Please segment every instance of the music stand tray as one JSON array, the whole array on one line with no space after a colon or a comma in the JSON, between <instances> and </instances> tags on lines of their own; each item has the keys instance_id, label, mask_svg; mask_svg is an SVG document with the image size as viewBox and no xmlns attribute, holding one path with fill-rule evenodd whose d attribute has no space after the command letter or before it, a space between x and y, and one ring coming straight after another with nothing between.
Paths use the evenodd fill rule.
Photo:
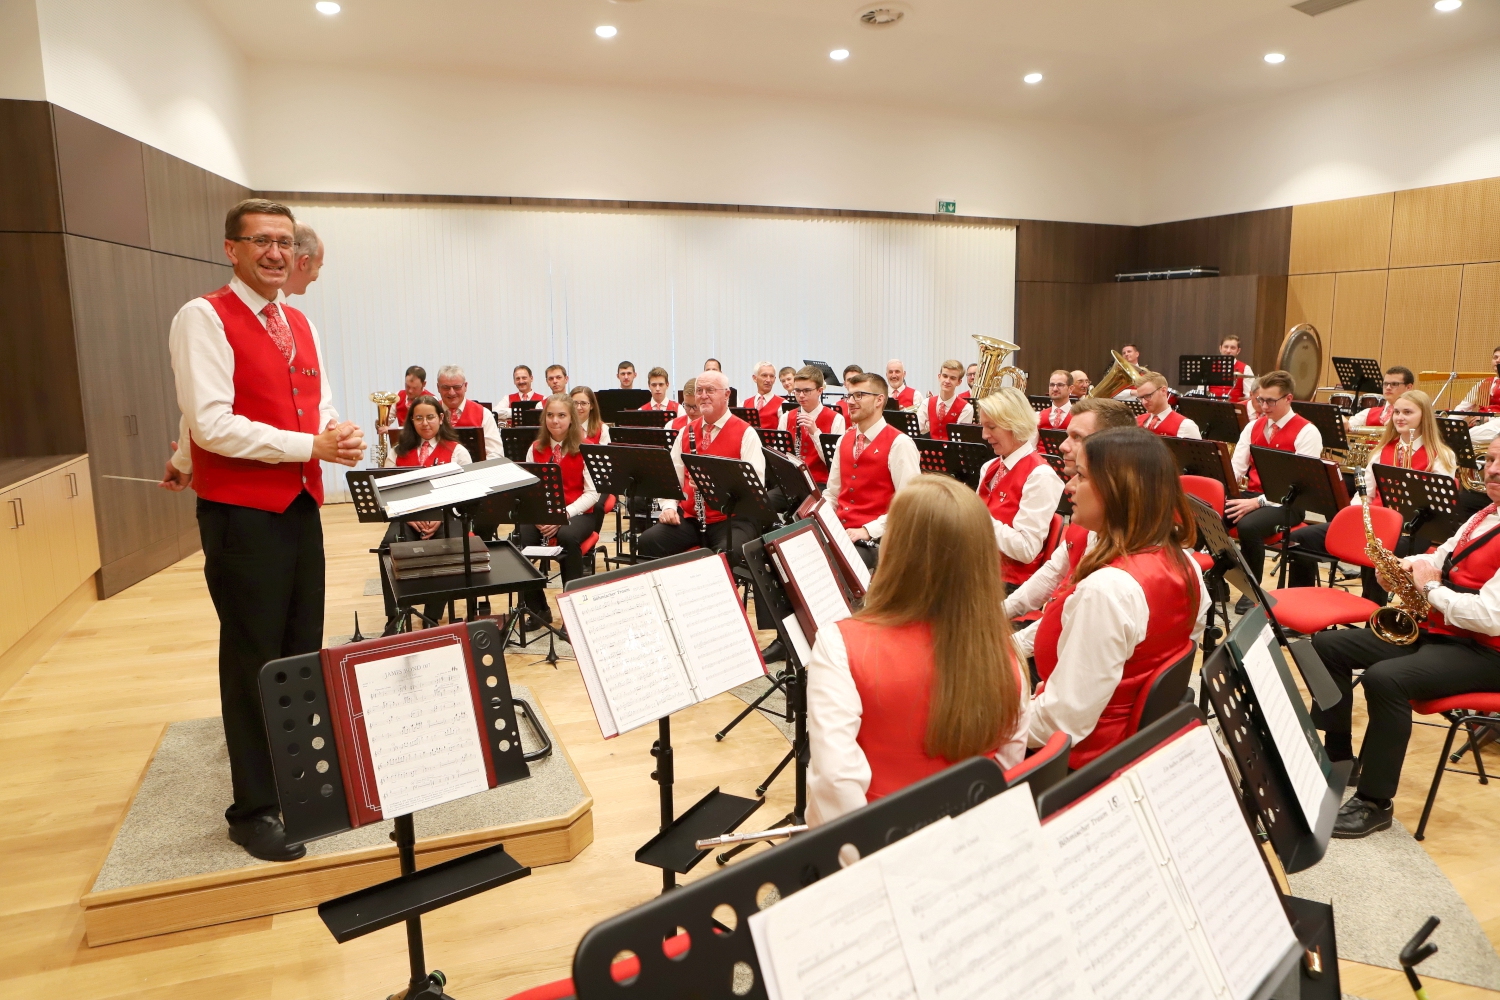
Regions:
<instances>
[{"instance_id":1,"label":"music stand tray","mask_svg":"<svg viewBox=\"0 0 1500 1000\"><path fill-rule=\"evenodd\" d=\"M828 362L804 359L803 365L815 367L820 370L824 376L826 385L835 386L843 385L839 376Z\"/></svg>"},{"instance_id":2,"label":"music stand tray","mask_svg":"<svg viewBox=\"0 0 1500 1000\"><path fill-rule=\"evenodd\" d=\"M1343 416L1339 408L1333 404L1298 400L1294 399L1291 404L1294 412L1311 422L1321 432L1324 449L1346 450L1349 446Z\"/></svg>"},{"instance_id":3,"label":"music stand tray","mask_svg":"<svg viewBox=\"0 0 1500 1000\"><path fill-rule=\"evenodd\" d=\"M1370 358L1356 358L1333 356L1331 361L1343 389L1355 393L1370 393L1378 395L1382 393L1383 385L1383 376L1378 359Z\"/></svg>"},{"instance_id":4,"label":"music stand tray","mask_svg":"<svg viewBox=\"0 0 1500 1000\"><path fill-rule=\"evenodd\" d=\"M1236 498L1241 495L1235 478L1227 444L1218 440L1163 437L1163 441L1174 454L1180 473L1214 479L1223 484L1227 498Z\"/></svg>"},{"instance_id":5,"label":"music stand tray","mask_svg":"<svg viewBox=\"0 0 1500 1000\"><path fill-rule=\"evenodd\" d=\"M719 511L731 518L740 517L761 525L773 523L776 519L776 513L770 506L765 489L753 466L741 460L717 456L686 453L680 457L696 488L702 495L706 505Z\"/></svg>"},{"instance_id":6,"label":"music stand tray","mask_svg":"<svg viewBox=\"0 0 1500 1000\"><path fill-rule=\"evenodd\" d=\"M624 411L638 410L650 402L652 393L646 389L601 389L596 392L600 410L600 417L604 422L614 424L618 414Z\"/></svg>"},{"instance_id":7,"label":"music stand tray","mask_svg":"<svg viewBox=\"0 0 1500 1000\"><path fill-rule=\"evenodd\" d=\"M1232 387L1238 379L1234 370L1235 357L1225 355L1185 355L1179 355L1179 375L1178 384L1184 386L1199 386Z\"/></svg>"},{"instance_id":8,"label":"music stand tray","mask_svg":"<svg viewBox=\"0 0 1500 1000\"><path fill-rule=\"evenodd\" d=\"M636 410L622 411L616 414L614 423L619 426L648 427L663 428L677 415L666 410Z\"/></svg>"},{"instance_id":9,"label":"music stand tray","mask_svg":"<svg viewBox=\"0 0 1500 1000\"><path fill-rule=\"evenodd\" d=\"M1231 444L1237 443L1242 429L1240 418L1244 412L1243 408L1225 399L1193 396L1182 396L1177 401L1177 410L1185 417L1192 420L1197 424L1204 439L1222 441Z\"/></svg>"}]
</instances>

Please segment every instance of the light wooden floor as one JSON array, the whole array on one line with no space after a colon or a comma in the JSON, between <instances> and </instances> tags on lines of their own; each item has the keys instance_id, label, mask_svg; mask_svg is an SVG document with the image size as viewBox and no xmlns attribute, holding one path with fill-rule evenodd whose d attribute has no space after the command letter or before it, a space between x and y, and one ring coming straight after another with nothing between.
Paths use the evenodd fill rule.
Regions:
<instances>
[{"instance_id":1,"label":"light wooden floor","mask_svg":"<svg viewBox=\"0 0 1500 1000\"><path fill-rule=\"evenodd\" d=\"M397 926L338 947L310 910L92 949L85 944L78 898L87 891L164 724L217 714L216 623L196 555L107 601L96 604L0 700L0 977L11 994L56 996L76 1000L180 994L222 1000L321 1000L383 998L405 982L404 936ZM574 663L530 665L532 657L510 656L511 678L536 690L595 798L595 842L571 863L538 869L531 877L447 908L426 919L429 964L448 973L453 994L467 1000L494 1000L567 974L575 944L590 925L655 895L660 875L632 860L635 849L657 829L656 786L648 779L653 726L606 743L599 734ZM1500 937L1500 784L1482 789L1473 779L1449 774L1425 847L1459 888L1494 942ZM787 749L783 738L764 719L750 718L722 744L711 736L742 704L726 695L674 717L679 811L716 785L747 795ZM356 608L368 632L382 620L380 597L361 597L380 529L355 523L350 506L327 507L328 635L348 634ZM1440 737L1439 731L1418 728L1397 815L1414 829ZM1344 963L1344 990L1377 1000L1410 996L1399 973ZM790 807L790 781L782 777L748 828L778 820ZM1500 997L1494 993L1429 981L1433 998ZM713 871L711 859L694 876Z\"/></svg>"}]
</instances>

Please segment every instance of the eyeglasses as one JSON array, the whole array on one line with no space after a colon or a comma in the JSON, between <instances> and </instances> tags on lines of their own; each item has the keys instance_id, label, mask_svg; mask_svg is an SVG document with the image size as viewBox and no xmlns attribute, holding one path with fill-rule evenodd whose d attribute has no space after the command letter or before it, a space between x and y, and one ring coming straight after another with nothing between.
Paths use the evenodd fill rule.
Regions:
<instances>
[{"instance_id":1,"label":"eyeglasses","mask_svg":"<svg viewBox=\"0 0 1500 1000\"><path fill-rule=\"evenodd\" d=\"M1270 398L1258 395L1253 399L1258 406L1267 407L1271 407L1289 397L1285 396L1272 397Z\"/></svg>"},{"instance_id":2,"label":"eyeglasses","mask_svg":"<svg viewBox=\"0 0 1500 1000\"><path fill-rule=\"evenodd\" d=\"M864 391L856 391L848 393L848 399L866 399L883 398L883 394Z\"/></svg>"},{"instance_id":3,"label":"eyeglasses","mask_svg":"<svg viewBox=\"0 0 1500 1000\"><path fill-rule=\"evenodd\" d=\"M290 238L272 239L263 235L249 237L243 236L229 237L233 241L252 243L257 250L263 251L269 248L273 244L283 251L289 251L298 244Z\"/></svg>"},{"instance_id":4,"label":"eyeglasses","mask_svg":"<svg viewBox=\"0 0 1500 1000\"><path fill-rule=\"evenodd\" d=\"M1403 381L1384 381L1383 385L1385 389L1402 389L1406 387L1407 383Z\"/></svg>"},{"instance_id":5,"label":"eyeglasses","mask_svg":"<svg viewBox=\"0 0 1500 1000\"><path fill-rule=\"evenodd\" d=\"M456 392L461 391L466 387L466 383L454 385L452 384L447 385L439 384L438 389L440 393L449 392Z\"/></svg>"},{"instance_id":6,"label":"eyeglasses","mask_svg":"<svg viewBox=\"0 0 1500 1000\"><path fill-rule=\"evenodd\" d=\"M820 390L815 387L803 388L794 388L792 390L795 395L806 395L819 394Z\"/></svg>"}]
</instances>

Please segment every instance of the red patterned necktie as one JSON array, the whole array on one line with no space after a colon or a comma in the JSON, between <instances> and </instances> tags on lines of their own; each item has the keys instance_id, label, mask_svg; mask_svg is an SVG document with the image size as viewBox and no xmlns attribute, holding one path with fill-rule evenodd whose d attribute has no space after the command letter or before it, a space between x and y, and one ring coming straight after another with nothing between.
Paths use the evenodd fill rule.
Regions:
<instances>
[{"instance_id":1,"label":"red patterned necktie","mask_svg":"<svg viewBox=\"0 0 1500 1000\"><path fill-rule=\"evenodd\" d=\"M1265 428L1265 441L1267 446L1271 446L1275 435L1278 429L1276 425L1267 417Z\"/></svg>"},{"instance_id":2,"label":"red patterned necktie","mask_svg":"<svg viewBox=\"0 0 1500 1000\"><path fill-rule=\"evenodd\" d=\"M859 459L861 454L868 442L863 432L857 434L856 438L853 445L852 456L856 463Z\"/></svg>"},{"instance_id":3,"label":"red patterned necktie","mask_svg":"<svg viewBox=\"0 0 1500 1000\"><path fill-rule=\"evenodd\" d=\"M274 302L267 304L260 313L265 317L267 331L285 360L291 361L294 350L294 342L290 331L280 310L279 311Z\"/></svg>"},{"instance_id":4,"label":"red patterned necktie","mask_svg":"<svg viewBox=\"0 0 1500 1000\"><path fill-rule=\"evenodd\" d=\"M1158 415L1152 414L1148 421L1147 426L1147 430L1155 430L1161 421Z\"/></svg>"},{"instance_id":5,"label":"red patterned necktie","mask_svg":"<svg viewBox=\"0 0 1500 1000\"><path fill-rule=\"evenodd\" d=\"M550 461L555 464L560 464L563 456L561 447L555 444L553 448Z\"/></svg>"},{"instance_id":6,"label":"red patterned necktie","mask_svg":"<svg viewBox=\"0 0 1500 1000\"><path fill-rule=\"evenodd\" d=\"M419 465L425 466L427 463L427 459L431 454L433 450L433 445L431 441L424 440L420 446L419 451Z\"/></svg>"}]
</instances>

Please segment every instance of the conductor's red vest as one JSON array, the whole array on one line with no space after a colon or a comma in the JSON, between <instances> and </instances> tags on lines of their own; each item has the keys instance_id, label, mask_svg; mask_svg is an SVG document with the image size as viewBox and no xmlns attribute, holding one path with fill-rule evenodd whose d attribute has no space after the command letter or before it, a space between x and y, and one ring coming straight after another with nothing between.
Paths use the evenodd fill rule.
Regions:
<instances>
[{"instance_id":1,"label":"conductor's red vest","mask_svg":"<svg viewBox=\"0 0 1500 1000\"><path fill-rule=\"evenodd\" d=\"M940 420L938 413L939 397L935 394L928 398L926 403L930 438L937 440L948 440L948 426L958 421L968 404L957 395L947 403L948 409Z\"/></svg>"},{"instance_id":2,"label":"conductor's red vest","mask_svg":"<svg viewBox=\"0 0 1500 1000\"><path fill-rule=\"evenodd\" d=\"M1288 452L1295 452L1295 441L1300 432L1309 422L1299 414L1293 413L1289 421L1275 432L1274 438L1269 444L1265 441L1263 433L1267 418L1262 416L1253 423L1249 444L1253 447L1268 447ZM1247 493L1258 494L1263 492L1260 479L1252 457L1247 480Z\"/></svg>"},{"instance_id":3,"label":"conductor's red vest","mask_svg":"<svg viewBox=\"0 0 1500 1000\"><path fill-rule=\"evenodd\" d=\"M895 490L888 463L890 450L899 432L889 424L862 449L858 462L853 458L853 444L860 431L855 426L844 434L839 443L840 491L836 503L836 511L841 524L846 528L861 528L887 513Z\"/></svg>"},{"instance_id":4,"label":"conductor's red vest","mask_svg":"<svg viewBox=\"0 0 1500 1000\"><path fill-rule=\"evenodd\" d=\"M395 462L396 467L429 467L442 464L448 464L452 462L452 458L457 442L451 441L439 441L428 455L426 462L419 462L420 444L406 453L397 455Z\"/></svg>"},{"instance_id":5,"label":"conductor's red vest","mask_svg":"<svg viewBox=\"0 0 1500 1000\"><path fill-rule=\"evenodd\" d=\"M283 311L294 340L295 353L290 362L284 359L262 322L227 285L205 296L220 318L234 358L232 411L237 415L287 431L318 434L321 381L320 364L309 323L301 312L283 304ZM286 510L304 489L321 505L324 496L320 461L272 463L223 456L203 448L196 440L191 443L194 491L206 500L280 513Z\"/></svg>"},{"instance_id":6,"label":"conductor's red vest","mask_svg":"<svg viewBox=\"0 0 1500 1000\"><path fill-rule=\"evenodd\" d=\"M1002 459L994 459L979 489L979 496L986 504L995 519L1012 527L1027 479L1035 468L1047 465L1046 460L1035 450L1016 462L1015 467L1007 470ZM1003 562L1003 579L1008 583L1021 584L1039 569L1048 554L1040 550L1038 554L1029 564L1019 564L1007 558Z\"/></svg>"},{"instance_id":7,"label":"conductor's red vest","mask_svg":"<svg viewBox=\"0 0 1500 1000\"><path fill-rule=\"evenodd\" d=\"M680 434L683 454L695 453L740 460L743 436L751 430L747 422L731 414L709 445L704 445L702 417L692 421ZM692 479L685 468L683 488L685 496L681 509L688 512L688 516L696 516L696 490ZM705 523L712 524L726 520L725 514L707 505L705 512ZM694 447L689 447L690 438L694 443Z\"/></svg>"}]
</instances>

